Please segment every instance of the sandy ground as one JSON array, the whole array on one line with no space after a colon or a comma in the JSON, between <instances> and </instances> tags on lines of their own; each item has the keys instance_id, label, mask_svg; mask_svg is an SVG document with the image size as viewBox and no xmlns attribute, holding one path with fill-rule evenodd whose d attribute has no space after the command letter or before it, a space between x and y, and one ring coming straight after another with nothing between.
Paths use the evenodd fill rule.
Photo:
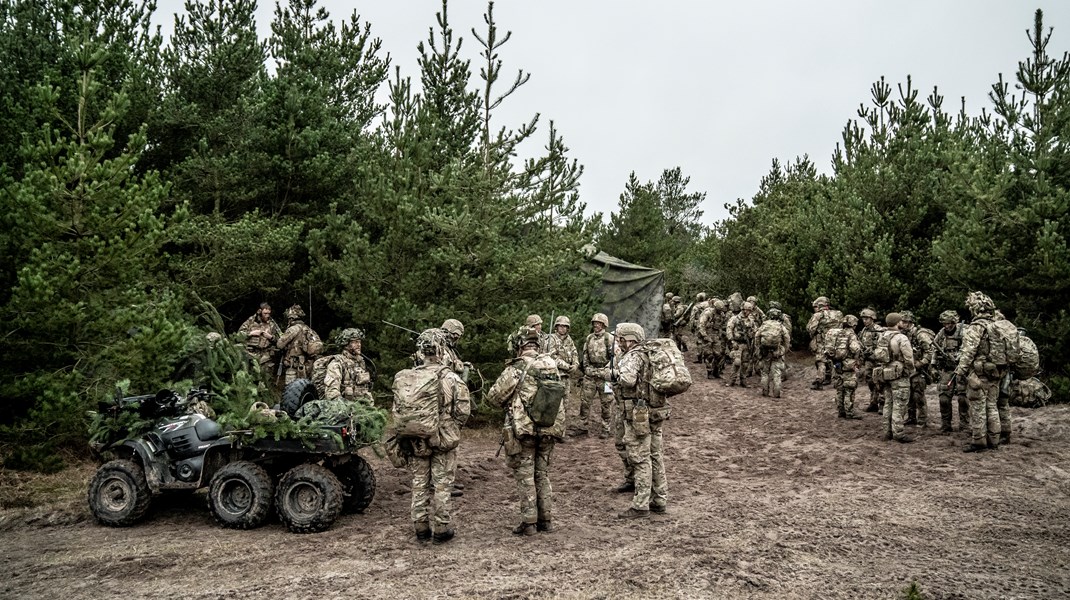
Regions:
<instances>
[{"instance_id":1,"label":"sandy ground","mask_svg":"<svg viewBox=\"0 0 1070 600\"><path fill-rule=\"evenodd\" d=\"M962 454L963 435L917 430L918 442L906 445L881 440L878 416L866 412L862 421L837 420L832 390L810 391L800 362L780 401L763 398L757 388L726 388L694 366L696 385L673 400L674 412L665 433L670 500L668 513L633 522L616 519L630 498L609 490L621 481L621 464L610 439L574 438L555 450L553 478L558 531L524 539L509 533L519 519L515 488L492 431L469 432L460 450L459 482L465 485L463 497L453 499L457 539L441 546L417 544L410 531L407 474L372 456L379 491L365 514L345 515L327 533L292 535L276 520L252 532L217 528L206 509L204 494L158 499L145 522L125 530L97 526L82 503L0 511L0 598L726 598L896 598L914 580L926 599L1070 598L1070 406L1014 410L1014 443L995 452ZM939 415L935 391L930 387L929 414Z\"/></svg>"}]
</instances>

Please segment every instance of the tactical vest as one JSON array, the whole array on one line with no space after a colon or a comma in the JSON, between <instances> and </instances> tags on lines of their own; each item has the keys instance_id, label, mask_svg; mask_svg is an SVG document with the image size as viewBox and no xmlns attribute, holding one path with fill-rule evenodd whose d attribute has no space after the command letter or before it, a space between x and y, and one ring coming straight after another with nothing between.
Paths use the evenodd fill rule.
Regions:
<instances>
[{"instance_id":1,"label":"tactical vest","mask_svg":"<svg viewBox=\"0 0 1070 600\"><path fill-rule=\"evenodd\" d=\"M962 342L962 324L957 323L952 333L948 334L946 329L942 328L937 332L933 343L937 350L934 358L937 365L942 371L953 371L957 366L961 350Z\"/></svg>"},{"instance_id":2,"label":"tactical vest","mask_svg":"<svg viewBox=\"0 0 1070 600\"><path fill-rule=\"evenodd\" d=\"M598 368L606 366L609 362L612 355L612 343L610 334L604 331L600 334L591 333L587 337L584 350L587 361L587 365Z\"/></svg>"}]
</instances>

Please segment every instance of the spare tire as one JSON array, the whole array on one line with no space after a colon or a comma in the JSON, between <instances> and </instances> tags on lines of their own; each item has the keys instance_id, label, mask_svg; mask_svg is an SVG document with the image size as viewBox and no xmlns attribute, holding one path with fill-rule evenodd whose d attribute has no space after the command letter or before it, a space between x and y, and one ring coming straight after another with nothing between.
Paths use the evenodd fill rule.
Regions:
<instances>
[{"instance_id":1,"label":"spare tire","mask_svg":"<svg viewBox=\"0 0 1070 600\"><path fill-rule=\"evenodd\" d=\"M291 417L295 417L298 410L305 404L317 399L317 393L313 382L307 379L296 379L285 387L280 405L281 409L288 413Z\"/></svg>"},{"instance_id":2,"label":"spare tire","mask_svg":"<svg viewBox=\"0 0 1070 600\"><path fill-rule=\"evenodd\" d=\"M354 454L350 460L332 469L338 478L343 487L344 499L343 507L346 513L360 513L370 505L376 490L376 482L374 471L365 459Z\"/></svg>"}]
</instances>

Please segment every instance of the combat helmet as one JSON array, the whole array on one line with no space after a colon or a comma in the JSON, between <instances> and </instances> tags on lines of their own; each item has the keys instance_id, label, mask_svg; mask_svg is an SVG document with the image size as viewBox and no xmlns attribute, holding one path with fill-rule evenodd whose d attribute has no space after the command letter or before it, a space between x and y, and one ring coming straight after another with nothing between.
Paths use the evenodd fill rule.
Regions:
<instances>
[{"instance_id":1,"label":"combat helmet","mask_svg":"<svg viewBox=\"0 0 1070 600\"><path fill-rule=\"evenodd\" d=\"M876 320L877 318L876 312L871 308L868 307L863 309L860 313L860 318L870 318Z\"/></svg>"},{"instance_id":2,"label":"combat helmet","mask_svg":"<svg viewBox=\"0 0 1070 600\"><path fill-rule=\"evenodd\" d=\"M770 301L768 304L770 309L778 309L782 310L782 305L777 301Z\"/></svg>"},{"instance_id":3,"label":"combat helmet","mask_svg":"<svg viewBox=\"0 0 1070 600\"><path fill-rule=\"evenodd\" d=\"M343 347L347 345L353 340L362 340L365 336L364 332L358 328L345 328L336 337L336 342L338 345Z\"/></svg>"},{"instance_id":4,"label":"combat helmet","mask_svg":"<svg viewBox=\"0 0 1070 600\"><path fill-rule=\"evenodd\" d=\"M664 297L667 302L673 300L671 299L675 296L670 292L666 292Z\"/></svg>"},{"instance_id":5,"label":"combat helmet","mask_svg":"<svg viewBox=\"0 0 1070 600\"><path fill-rule=\"evenodd\" d=\"M852 314L849 314L844 317L844 322L848 328L853 329L857 327L858 321L858 317Z\"/></svg>"},{"instance_id":6,"label":"combat helmet","mask_svg":"<svg viewBox=\"0 0 1070 600\"><path fill-rule=\"evenodd\" d=\"M915 323L915 318L912 312L913 311L905 310L900 312L900 322L907 322L913 324Z\"/></svg>"},{"instance_id":7,"label":"combat helmet","mask_svg":"<svg viewBox=\"0 0 1070 600\"><path fill-rule=\"evenodd\" d=\"M769 309L766 313L767 319L774 320L780 320L782 313L781 309L773 307Z\"/></svg>"},{"instance_id":8,"label":"combat helmet","mask_svg":"<svg viewBox=\"0 0 1070 600\"><path fill-rule=\"evenodd\" d=\"M540 335L538 331L532 327L526 326L521 326L514 334L509 337L508 344L510 350L516 352L525 346L529 344L539 345L540 341Z\"/></svg>"},{"instance_id":9,"label":"combat helmet","mask_svg":"<svg viewBox=\"0 0 1070 600\"><path fill-rule=\"evenodd\" d=\"M757 296L751 295L746 298L746 301L753 303L757 306L758 300Z\"/></svg>"},{"instance_id":10,"label":"combat helmet","mask_svg":"<svg viewBox=\"0 0 1070 600\"><path fill-rule=\"evenodd\" d=\"M682 300L681 296L672 296L674 297L670 301L674 304L679 304Z\"/></svg>"},{"instance_id":11,"label":"combat helmet","mask_svg":"<svg viewBox=\"0 0 1070 600\"><path fill-rule=\"evenodd\" d=\"M696 297L696 300L699 302L705 301L707 297L706 293L704 292L699 292Z\"/></svg>"},{"instance_id":12,"label":"combat helmet","mask_svg":"<svg viewBox=\"0 0 1070 600\"><path fill-rule=\"evenodd\" d=\"M288 319L294 320L303 318L307 315L299 304L294 304L285 311L284 316Z\"/></svg>"},{"instance_id":13,"label":"combat helmet","mask_svg":"<svg viewBox=\"0 0 1070 600\"><path fill-rule=\"evenodd\" d=\"M592 323L598 322L602 324L606 328L608 329L609 322L608 318L605 314L601 313L595 313L591 319Z\"/></svg>"},{"instance_id":14,"label":"combat helmet","mask_svg":"<svg viewBox=\"0 0 1070 600\"><path fill-rule=\"evenodd\" d=\"M645 339L645 332L641 326L636 323L626 323L619 323L616 330L616 337L623 340L628 340L638 342L643 342Z\"/></svg>"},{"instance_id":15,"label":"combat helmet","mask_svg":"<svg viewBox=\"0 0 1070 600\"><path fill-rule=\"evenodd\" d=\"M712 304L714 309L719 311L723 311L727 308L723 300L717 299Z\"/></svg>"},{"instance_id":16,"label":"combat helmet","mask_svg":"<svg viewBox=\"0 0 1070 600\"><path fill-rule=\"evenodd\" d=\"M755 306L754 302L748 300L742 303L741 308L742 311L753 311L755 307Z\"/></svg>"},{"instance_id":17,"label":"combat helmet","mask_svg":"<svg viewBox=\"0 0 1070 600\"><path fill-rule=\"evenodd\" d=\"M442 324L441 329L459 339L464 334L464 326L459 320L450 318L452 319L446 319Z\"/></svg>"},{"instance_id":18,"label":"combat helmet","mask_svg":"<svg viewBox=\"0 0 1070 600\"><path fill-rule=\"evenodd\" d=\"M995 305L991 298L982 292L978 291L973 291L968 294L965 301L965 304L972 314L976 315L980 314L991 313L995 310Z\"/></svg>"},{"instance_id":19,"label":"combat helmet","mask_svg":"<svg viewBox=\"0 0 1070 600\"><path fill-rule=\"evenodd\" d=\"M830 303L828 298L824 296L820 296L813 301L813 307L817 308L820 307L828 307Z\"/></svg>"},{"instance_id":20,"label":"combat helmet","mask_svg":"<svg viewBox=\"0 0 1070 600\"><path fill-rule=\"evenodd\" d=\"M944 310L939 316L939 322L943 324L954 323L958 323L960 320L959 314L953 310Z\"/></svg>"},{"instance_id":21,"label":"combat helmet","mask_svg":"<svg viewBox=\"0 0 1070 600\"><path fill-rule=\"evenodd\" d=\"M569 317L562 315L555 318L554 325L555 328L560 325L563 325L570 328L571 326Z\"/></svg>"},{"instance_id":22,"label":"combat helmet","mask_svg":"<svg viewBox=\"0 0 1070 600\"><path fill-rule=\"evenodd\" d=\"M830 310L827 314L827 318L830 323L835 325L838 324L842 324L844 320L844 315L841 311L837 310Z\"/></svg>"},{"instance_id":23,"label":"combat helmet","mask_svg":"<svg viewBox=\"0 0 1070 600\"><path fill-rule=\"evenodd\" d=\"M525 326L532 327L536 325L541 325L543 322L541 318L538 314L532 314L527 316L525 323Z\"/></svg>"},{"instance_id":24,"label":"combat helmet","mask_svg":"<svg viewBox=\"0 0 1070 600\"><path fill-rule=\"evenodd\" d=\"M420 333L415 342L416 347L419 352L426 356L440 356L444 354L444 348L446 344L445 336L449 333L443 328L437 329L427 329Z\"/></svg>"}]
</instances>

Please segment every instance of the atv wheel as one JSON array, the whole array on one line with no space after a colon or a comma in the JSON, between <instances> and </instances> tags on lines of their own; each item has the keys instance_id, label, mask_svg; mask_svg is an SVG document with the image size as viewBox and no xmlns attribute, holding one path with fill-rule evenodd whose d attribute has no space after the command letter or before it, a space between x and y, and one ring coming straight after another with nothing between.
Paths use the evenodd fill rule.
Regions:
<instances>
[{"instance_id":1,"label":"atv wheel","mask_svg":"<svg viewBox=\"0 0 1070 600\"><path fill-rule=\"evenodd\" d=\"M324 531L330 527L341 512L343 503L343 488L337 477L325 467L314 464L301 464L287 471L280 480L276 494L276 508L281 521L294 533L312 533Z\"/></svg>"},{"instance_id":2,"label":"atv wheel","mask_svg":"<svg viewBox=\"0 0 1070 600\"><path fill-rule=\"evenodd\" d=\"M296 379L285 387L280 405L280 408L288 413L291 417L295 417L298 410L305 404L317 398L317 392L312 382L307 379Z\"/></svg>"},{"instance_id":3,"label":"atv wheel","mask_svg":"<svg viewBox=\"0 0 1070 600\"><path fill-rule=\"evenodd\" d=\"M250 529L260 526L269 515L273 493L273 483L271 478L263 468L253 462L240 461L225 465L212 477L208 497L208 506L216 521L224 527L236 529Z\"/></svg>"},{"instance_id":4,"label":"atv wheel","mask_svg":"<svg viewBox=\"0 0 1070 600\"><path fill-rule=\"evenodd\" d=\"M98 522L106 526L121 527L132 525L142 518L148 510L151 499L151 493L143 469L137 464L128 460L113 460L101 466L90 481L88 491L88 501L91 512Z\"/></svg>"},{"instance_id":5,"label":"atv wheel","mask_svg":"<svg viewBox=\"0 0 1070 600\"><path fill-rule=\"evenodd\" d=\"M360 513L369 506L374 496L376 488L376 481L374 473L369 464L362 457L354 455L349 461L336 467L332 470L337 476L343 488L344 498L343 507L346 512Z\"/></svg>"}]
</instances>

